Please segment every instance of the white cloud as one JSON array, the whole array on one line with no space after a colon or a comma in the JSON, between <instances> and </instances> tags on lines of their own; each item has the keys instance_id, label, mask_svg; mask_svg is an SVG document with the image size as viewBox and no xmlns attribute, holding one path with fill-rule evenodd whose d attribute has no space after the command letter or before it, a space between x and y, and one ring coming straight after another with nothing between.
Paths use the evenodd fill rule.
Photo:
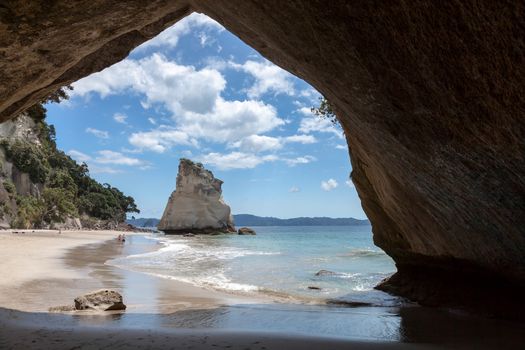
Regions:
<instances>
[{"instance_id":1,"label":"white cloud","mask_svg":"<svg viewBox=\"0 0 525 350\"><path fill-rule=\"evenodd\" d=\"M307 155L294 158L284 158L274 154L264 155L256 155L257 147L261 146L256 144L255 148L250 149L250 147L245 148L243 152L236 151L225 154L214 152L195 157L204 164L209 164L223 170L230 169L238 169L253 168L263 163L268 162L281 161L292 167L301 164L307 164L316 160L314 156Z\"/></svg>"},{"instance_id":2,"label":"white cloud","mask_svg":"<svg viewBox=\"0 0 525 350\"><path fill-rule=\"evenodd\" d=\"M89 162L89 171L93 174L99 174L103 173L110 174L115 174L120 173L123 171L109 166L101 166L97 164L127 165L132 166L141 166L141 168L148 167L148 165L144 165L143 162L137 159L127 157L118 152L107 150L98 151L99 156L94 158L82 152L72 149L66 153L78 162Z\"/></svg>"},{"instance_id":3,"label":"white cloud","mask_svg":"<svg viewBox=\"0 0 525 350\"><path fill-rule=\"evenodd\" d=\"M211 46L215 41L215 40L210 38L210 37L207 33L203 32L200 32L198 35L201 47Z\"/></svg>"},{"instance_id":4,"label":"white cloud","mask_svg":"<svg viewBox=\"0 0 525 350\"><path fill-rule=\"evenodd\" d=\"M119 152L108 150L102 150L98 152L99 156L94 159L96 163L105 164L123 165L132 166L143 165L142 161L136 158L128 157Z\"/></svg>"},{"instance_id":5,"label":"white cloud","mask_svg":"<svg viewBox=\"0 0 525 350\"><path fill-rule=\"evenodd\" d=\"M315 136L302 134L303 135L294 135L286 137L285 136L285 141L288 142L295 142L303 144L312 144L317 142L317 139L314 137Z\"/></svg>"},{"instance_id":6,"label":"white cloud","mask_svg":"<svg viewBox=\"0 0 525 350\"><path fill-rule=\"evenodd\" d=\"M341 130L335 127L335 125L329 120L325 118L321 118L316 116L312 114L311 109L307 107L303 107L299 109L298 108L298 112L306 116L301 120L299 129L298 130L303 133L318 132L329 133L333 133L338 137L342 139L343 138L343 134Z\"/></svg>"},{"instance_id":7,"label":"white cloud","mask_svg":"<svg viewBox=\"0 0 525 350\"><path fill-rule=\"evenodd\" d=\"M277 113L274 107L259 101L247 100L249 101L227 101L219 97L215 102L213 109L207 113L199 113L189 112L185 113L183 117L178 119L180 127L180 129L194 136L217 142L234 142L248 136L267 132L275 128L284 124L283 120L277 117Z\"/></svg>"},{"instance_id":8,"label":"white cloud","mask_svg":"<svg viewBox=\"0 0 525 350\"><path fill-rule=\"evenodd\" d=\"M352 181L350 180L352 179L349 179L345 181L345 183L348 187L352 188L356 188L355 187Z\"/></svg>"},{"instance_id":9,"label":"white cloud","mask_svg":"<svg viewBox=\"0 0 525 350\"><path fill-rule=\"evenodd\" d=\"M252 154L245 153L241 152L232 152L227 154L215 153L209 153L205 155L198 157L199 161L205 164L214 166L219 169L223 170L234 169L246 169L253 168L262 163L274 161L278 160L278 157L273 155L259 156Z\"/></svg>"},{"instance_id":10,"label":"white cloud","mask_svg":"<svg viewBox=\"0 0 525 350\"><path fill-rule=\"evenodd\" d=\"M348 150L348 146L346 145L339 145L339 144L335 146L336 149L343 150Z\"/></svg>"},{"instance_id":11,"label":"white cloud","mask_svg":"<svg viewBox=\"0 0 525 350\"><path fill-rule=\"evenodd\" d=\"M232 147L239 148L241 151L246 152L257 153L267 151L274 151L282 148L282 143L280 139L275 137L263 136L255 135L251 135L242 139L232 144Z\"/></svg>"},{"instance_id":12,"label":"white cloud","mask_svg":"<svg viewBox=\"0 0 525 350\"><path fill-rule=\"evenodd\" d=\"M296 93L295 92L293 81L293 75L274 64L266 60L262 62L249 60L242 64L230 62L230 66L235 69L243 71L251 75L255 78L255 83L248 89L247 94L249 98L257 98L267 93L272 92L276 95L281 94L286 94L292 96Z\"/></svg>"},{"instance_id":13,"label":"white cloud","mask_svg":"<svg viewBox=\"0 0 525 350\"><path fill-rule=\"evenodd\" d=\"M98 138L104 139L108 139L109 137L109 133L106 131L101 130L89 127L85 129L85 132L89 133L93 135Z\"/></svg>"},{"instance_id":14,"label":"white cloud","mask_svg":"<svg viewBox=\"0 0 525 350\"><path fill-rule=\"evenodd\" d=\"M317 159L308 155L291 158L285 158L274 154L289 143L312 144L318 141L315 136L307 134L315 129L306 127L297 135L276 137L263 135L283 125L287 122L280 118L273 106L255 99L267 93L295 95L294 76L267 61L260 62L249 60L242 64L232 63L235 58L199 69L193 66L180 65L161 54L155 53L140 59L127 59L75 83L72 97L86 97L95 92L103 98L110 95L135 94L144 109L153 109L160 114L172 116L170 125L161 125L160 119L148 118L149 123L154 125L153 129L132 133L127 140L135 148L132 152L150 151L162 153L178 145L199 147L200 140L225 144L233 152L221 154L207 149L202 152L201 161L221 169L252 168L265 162L281 161L290 166L309 163ZM192 26L201 26L215 30L224 29L204 15L185 19L188 23L170 28L155 39L143 45L140 49L159 46L175 47L180 36L189 33ZM224 99L223 94L226 89L226 81L220 70L225 68L236 69L254 77L255 82L248 90L248 97L254 99L241 101ZM98 155L94 161L109 163L110 159L121 165L145 165L140 159L127 157L116 151L112 154ZM207 45L212 39L206 29L195 40L201 40L201 45ZM121 114L113 116L117 122L126 123L126 115ZM273 154L259 155L265 151Z\"/></svg>"},{"instance_id":15,"label":"white cloud","mask_svg":"<svg viewBox=\"0 0 525 350\"><path fill-rule=\"evenodd\" d=\"M113 118L117 123L126 124L128 123L126 121L127 117L125 114L120 113L115 113L113 116Z\"/></svg>"},{"instance_id":16,"label":"white cloud","mask_svg":"<svg viewBox=\"0 0 525 350\"><path fill-rule=\"evenodd\" d=\"M122 170L116 169L111 167L105 166L90 165L89 168L89 172L92 174L103 174L101 173L110 174L115 174L122 173Z\"/></svg>"},{"instance_id":17,"label":"white cloud","mask_svg":"<svg viewBox=\"0 0 525 350\"><path fill-rule=\"evenodd\" d=\"M322 96L319 92L311 87L309 87L309 88L301 90L299 93L300 96L308 100L309 103L312 104L319 103L319 98L323 97Z\"/></svg>"},{"instance_id":18,"label":"white cloud","mask_svg":"<svg viewBox=\"0 0 525 350\"><path fill-rule=\"evenodd\" d=\"M194 138L190 138L188 134L182 131L171 128L161 127L152 131L132 133L128 140L128 141L139 150L147 150L159 153L162 153L176 145L190 145L197 146L198 144Z\"/></svg>"},{"instance_id":19,"label":"white cloud","mask_svg":"<svg viewBox=\"0 0 525 350\"><path fill-rule=\"evenodd\" d=\"M242 151L245 152L257 153L269 151L276 151L282 148L287 143L293 143L310 144L318 142L315 137L311 135L293 135L285 137L273 137L261 135L251 135L229 145L230 148L238 148Z\"/></svg>"},{"instance_id":20,"label":"white cloud","mask_svg":"<svg viewBox=\"0 0 525 350\"><path fill-rule=\"evenodd\" d=\"M212 19L205 15L197 13L193 13L191 14L165 30L152 39L144 43L134 50L140 51L151 48L174 48L178 43L180 37L190 33L192 29L198 27L213 31L220 32L224 30L224 27Z\"/></svg>"},{"instance_id":21,"label":"white cloud","mask_svg":"<svg viewBox=\"0 0 525 350\"><path fill-rule=\"evenodd\" d=\"M289 192L294 193L300 192L300 189L296 186L292 186L289 190Z\"/></svg>"},{"instance_id":22,"label":"white cloud","mask_svg":"<svg viewBox=\"0 0 525 350\"><path fill-rule=\"evenodd\" d=\"M322 181L321 184L321 188L325 191L330 191L338 187L338 184L336 180L331 178L326 181Z\"/></svg>"},{"instance_id":23,"label":"white cloud","mask_svg":"<svg viewBox=\"0 0 525 350\"><path fill-rule=\"evenodd\" d=\"M304 156L301 156L296 158L292 158L282 159L284 161L290 166L294 166L300 164L307 164L311 162L316 160L316 158L312 156L308 155Z\"/></svg>"},{"instance_id":24,"label":"white cloud","mask_svg":"<svg viewBox=\"0 0 525 350\"><path fill-rule=\"evenodd\" d=\"M226 81L219 71L207 68L197 70L193 67L179 65L159 54L154 54L141 60L134 60L128 59L74 83L74 94L78 96L85 96L95 92L103 97L113 94L122 94L130 91L137 92L145 97L141 104L146 108L150 108L158 104L171 112L177 129L194 137L222 143L234 142L248 136L264 133L286 123L277 116L277 112L273 106L255 100L239 101L228 101L222 98L221 93L226 88Z\"/></svg>"},{"instance_id":25,"label":"white cloud","mask_svg":"<svg viewBox=\"0 0 525 350\"><path fill-rule=\"evenodd\" d=\"M73 149L69 151L68 150L67 154L78 162L85 162L90 160L91 158L90 156L86 154L76 150Z\"/></svg>"},{"instance_id":26,"label":"white cloud","mask_svg":"<svg viewBox=\"0 0 525 350\"><path fill-rule=\"evenodd\" d=\"M219 96L220 92L225 88L226 82L218 70L204 69L197 71L194 67L179 65L160 54L156 53L152 55L139 60L126 59L114 65L80 80L73 84L74 88L71 96L84 96L96 91L102 98L109 95L126 93L130 90L143 94L146 99L141 103L147 107L157 103L164 104L167 109L175 113L183 111L202 113L208 112L213 109L214 103Z\"/></svg>"}]
</instances>

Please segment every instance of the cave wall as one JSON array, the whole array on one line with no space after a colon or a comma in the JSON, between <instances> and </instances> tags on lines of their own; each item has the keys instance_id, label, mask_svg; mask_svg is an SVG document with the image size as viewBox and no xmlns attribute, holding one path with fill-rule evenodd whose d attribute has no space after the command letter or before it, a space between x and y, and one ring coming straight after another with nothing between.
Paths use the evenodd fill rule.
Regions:
<instances>
[{"instance_id":1,"label":"cave wall","mask_svg":"<svg viewBox=\"0 0 525 350\"><path fill-rule=\"evenodd\" d=\"M75 81L94 72L99 71L125 58L133 48L150 39L191 12L187 1L175 0L158 0L152 1L130 0L120 1L98 0L78 0L74 1L58 0L8 0L0 2L0 122L14 116L60 87Z\"/></svg>"},{"instance_id":2,"label":"cave wall","mask_svg":"<svg viewBox=\"0 0 525 350\"><path fill-rule=\"evenodd\" d=\"M0 8L0 121L9 118L57 87L76 80L122 59L133 48L192 11L204 12L273 62L309 82L333 103L345 132L351 155L354 181L365 211L373 225L374 241L397 261L398 275L443 270L458 277L475 274L491 276L525 284L525 120L525 2L474 0L440 2L431 0L399 1L255 1L202 0L174 1L77 1L7 1Z\"/></svg>"}]
</instances>

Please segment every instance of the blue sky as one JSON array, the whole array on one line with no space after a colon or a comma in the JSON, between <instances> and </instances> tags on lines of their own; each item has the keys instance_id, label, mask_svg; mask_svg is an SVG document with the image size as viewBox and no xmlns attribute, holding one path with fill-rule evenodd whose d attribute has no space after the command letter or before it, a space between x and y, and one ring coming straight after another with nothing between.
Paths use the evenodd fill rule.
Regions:
<instances>
[{"instance_id":1,"label":"blue sky","mask_svg":"<svg viewBox=\"0 0 525 350\"><path fill-rule=\"evenodd\" d=\"M235 214L245 213L286 218L300 216L320 216L365 218L355 189L349 178L351 168L346 144L341 131L329 122L311 115L310 107L318 104L319 94L308 84L269 62L218 24L204 15L192 14L133 51L128 58L104 70L76 82L69 101L48 105L48 122L56 126L58 147L80 162L85 161L89 166L91 175L101 182L107 182L134 197L141 211L140 217L160 217L169 196L174 188L179 158L184 157L201 162L223 181L223 196Z\"/></svg>"}]
</instances>

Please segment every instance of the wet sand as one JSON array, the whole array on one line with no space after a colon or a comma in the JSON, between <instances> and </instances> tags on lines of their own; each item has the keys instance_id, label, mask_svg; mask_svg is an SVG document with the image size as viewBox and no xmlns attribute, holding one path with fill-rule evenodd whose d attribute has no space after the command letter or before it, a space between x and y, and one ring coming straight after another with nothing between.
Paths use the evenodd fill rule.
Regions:
<instances>
[{"instance_id":1,"label":"wet sand","mask_svg":"<svg viewBox=\"0 0 525 350\"><path fill-rule=\"evenodd\" d=\"M443 348L432 345L355 341L333 338L313 337L305 335L291 335L261 331L255 332L209 329L153 329L109 328L63 325L56 324L57 320L50 320L51 316L57 315L22 313L0 309L0 349L7 349L184 349L230 349L257 350L284 349L288 350L303 349L432 349Z\"/></svg>"},{"instance_id":2,"label":"wet sand","mask_svg":"<svg viewBox=\"0 0 525 350\"><path fill-rule=\"evenodd\" d=\"M161 247L156 241L144 238L144 234L129 234L125 245L114 240L119 232L47 232L39 232L24 234L0 233L0 313L0 348L25 349L96 349L100 348L197 349L428 349L442 348L465 349L490 349L494 348L519 349L525 344L525 327L519 324L478 318L452 311L417 307L401 308L348 308L280 303L263 296L243 296L201 289L188 284L121 269L105 264L108 259L156 250ZM103 287L120 290L128 307L125 313L81 313L65 314L47 313L48 307L71 304L75 296Z\"/></svg>"},{"instance_id":3,"label":"wet sand","mask_svg":"<svg viewBox=\"0 0 525 350\"><path fill-rule=\"evenodd\" d=\"M106 261L112 258L153 251L162 247L156 241L144 238L144 233L127 233L127 242L117 242L116 237L123 232L111 231L64 231L60 234L56 231L35 230L17 234L6 232L0 233L0 254L3 258L0 267L0 306L21 311L34 312L46 312L52 307L72 304L75 297L100 288L114 289L123 294L124 301L128 307L126 312L155 313L169 313L183 309L216 307L227 304L258 303L272 302L267 298L247 297L203 289L178 281L167 280L106 265Z\"/></svg>"}]
</instances>

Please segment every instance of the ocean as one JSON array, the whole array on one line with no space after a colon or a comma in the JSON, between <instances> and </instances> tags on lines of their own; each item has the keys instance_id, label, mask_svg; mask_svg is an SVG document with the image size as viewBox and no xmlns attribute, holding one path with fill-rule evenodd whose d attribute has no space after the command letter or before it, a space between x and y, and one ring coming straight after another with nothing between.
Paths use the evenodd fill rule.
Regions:
<instances>
[{"instance_id":1,"label":"ocean","mask_svg":"<svg viewBox=\"0 0 525 350\"><path fill-rule=\"evenodd\" d=\"M443 308L429 308L374 289L375 285L395 271L394 263L384 252L373 244L370 226L281 226L277 227L255 227L257 236L228 235L185 237L159 234L151 236L131 235L125 244L110 242L92 246L92 250L107 249L113 258L99 266L90 263L93 275L101 279L104 284L121 291L132 307L125 313L110 317L99 316L96 320L98 326L137 329L206 329L212 331L220 330L335 338L346 340L440 344L460 344L465 348L496 348L508 340L509 344L523 344L523 325L470 316L463 311ZM187 298L177 299L177 290L164 280L175 280L189 283L204 289L227 292L234 297L220 305L206 306L185 309ZM92 325L94 318L75 317L63 319L64 324ZM79 257L93 254L85 247L80 247L71 254L71 261L76 263ZM234 298L238 294L252 296L256 298ZM330 271L317 275L320 270Z\"/></svg>"},{"instance_id":2,"label":"ocean","mask_svg":"<svg viewBox=\"0 0 525 350\"><path fill-rule=\"evenodd\" d=\"M129 270L189 283L204 288L242 294L265 294L282 300L307 304L317 304L332 300L370 303L375 306L395 306L400 300L385 293L373 289L380 281L395 272L395 267L391 258L372 243L371 226L290 226L256 227L257 235L253 236L228 235L187 237L158 234L151 237L163 246L157 251L137 254L110 260L107 264Z\"/></svg>"}]
</instances>

